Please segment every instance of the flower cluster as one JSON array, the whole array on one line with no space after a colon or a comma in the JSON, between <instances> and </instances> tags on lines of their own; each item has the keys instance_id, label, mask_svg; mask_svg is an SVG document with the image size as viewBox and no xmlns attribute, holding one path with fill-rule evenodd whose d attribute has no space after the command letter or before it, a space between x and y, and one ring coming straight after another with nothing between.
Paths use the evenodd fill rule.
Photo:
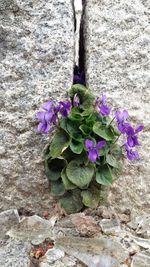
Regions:
<instances>
[{"instance_id":1,"label":"flower cluster","mask_svg":"<svg viewBox=\"0 0 150 267\"><path fill-rule=\"evenodd\" d=\"M127 153L127 157L130 161L131 160L139 159L139 155L137 151L133 151L132 148L140 145L137 134L141 131L142 131L144 127L145 126L141 125L135 129L131 126L131 124L127 121L128 117L128 113L125 109L124 111L118 111L115 113L115 117L117 121L118 126L118 130L123 134L126 135L127 139L124 145Z\"/></svg>"},{"instance_id":2,"label":"flower cluster","mask_svg":"<svg viewBox=\"0 0 150 267\"><path fill-rule=\"evenodd\" d=\"M70 101L65 101L67 102L60 101L58 105L59 106L55 106L53 102L51 101L47 101L43 106L44 111L40 112L37 112L36 116L39 122L38 128L38 132L41 133L47 134L50 131L51 127L54 123L55 126L58 120L58 115L61 114L63 118L64 117L67 117L71 109L71 105L72 106Z\"/></svg>"}]
</instances>

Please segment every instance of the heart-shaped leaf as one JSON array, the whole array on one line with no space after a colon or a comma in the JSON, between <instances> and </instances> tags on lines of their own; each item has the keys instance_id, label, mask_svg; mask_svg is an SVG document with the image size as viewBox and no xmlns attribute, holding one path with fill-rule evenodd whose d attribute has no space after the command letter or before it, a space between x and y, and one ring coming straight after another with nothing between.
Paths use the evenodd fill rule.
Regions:
<instances>
[{"instance_id":1,"label":"heart-shaped leaf","mask_svg":"<svg viewBox=\"0 0 150 267\"><path fill-rule=\"evenodd\" d=\"M116 159L113 155L109 154L107 154L106 157L106 162L111 166L117 168L118 164Z\"/></svg>"},{"instance_id":2,"label":"heart-shaped leaf","mask_svg":"<svg viewBox=\"0 0 150 267\"><path fill-rule=\"evenodd\" d=\"M100 166L96 172L96 181L99 185L100 184L108 186L112 185L113 180L112 179L112 175L111 170L108 165L102 165L104 166Z\"/></svg>"},{"instance_id":3,"label":"heart-shaped leaf","mask_svg":"<svg viewBox=\"0 0 150 267\"><path fill-rule=\"evenodd\" d=\"M51 187L50 192L52 196L62 196L65 192L65 190L66 192L65 187L63 183L61 177L60 179L54 182L51 182Z\"/></svg>"},{"instance_id":4,"label":"heart-shaped leaf","mask_svg":"<svg viewBox=\"0 0 150 267\"><path fill-rule=\"evenodd\" d=\"M82 191L81 193L83 204L88 207L92 208L96 208L98 206L100 199L100 192L96 187L92 187L87 190Z\"/></svg>"},{"instance_id":5,"label":"heart-shaped leaf","mask_svg":"<svg viewBox=\"0 0 150 267\"><path fill-rule=\"evenodd\" d=\"M78 186L79 188L84 189L82 188L87 188L93 177L95 169L94 168L92 164L85 165L83 161L84 160L72 160L68 165L66 169L67 176L70 181L74 184Z\"/></svg>"},{"instance_id":6,"label":"heart-shaped leaf","mask_svg":"<svg viewBox=\"0 0 150 267\"><path fill-rule=\"evenodd\" d=\"M61 174L62 169L66 166L66 160L62 158L58 158L56 159L51 159L45 160L45 173L46 175L50 181L54 181L58 180Z\"/></svg>"},{"instance_id":7,"label":"heart-shaped leaf","mask_svg":"<svg viewBox=\"0 0 150 267\"><path fill-rule=\"evenodd\" d=\"M76 154L81 154L81 152L82 152L84 147L83 144L83 143L77 141L72 139L72 140L70 144L70 148L72 151L73 152Z\"/></svg>"},{"instance_id":8,"label":"heart-shaped leaf","mask_svg":"<svg viewBox=\"0 0 150 267\"><path fill-rule=\"evenodd\" d=\"M70 138L69 135L63 130L61 129L57 131L52 141L50 148L50 156L53 158L58 158L65 149L69 146L70 142Z\"/></svg>"},{"instance_id":9,"label":"heart-shaped leaf","mask_svg":"<svg viewBox=\"0 0 150 267\"><path fill-rule=\"evenodd\" d=\"M114 139L114 135L113 134L109 128L105 128L100 124L102 123L96 122L93 127L93 129L94 133L95 133L99 136L106 140L107 141L112 141Z\"/></svg>"},{"instance_id":10,"label":"heart-shaped leaf","mask_svg":"<svg viewBox=\"0 0 150 267\"><path fill-rule=\"evenodd\" d=\"M75 189L70 192L68 192L65 196L61 198L60 203L65 210L67 214L70 214L79 212L83 207L83 205L81 195L81 191L79 189Z\"/></svg>"},{"instance_id":11,"label":"heart-shaped leaf","mask_svg":"<svg viewBox=\"0 0 150 267\"><path fill-rule=\"evenodd\" d=\"M61 177L66 190L71 190L76 188L76 185L75 185L69 181L69 180L66 174L66 168L64 168L61 173Z\"/></svg>"}]
</instances>

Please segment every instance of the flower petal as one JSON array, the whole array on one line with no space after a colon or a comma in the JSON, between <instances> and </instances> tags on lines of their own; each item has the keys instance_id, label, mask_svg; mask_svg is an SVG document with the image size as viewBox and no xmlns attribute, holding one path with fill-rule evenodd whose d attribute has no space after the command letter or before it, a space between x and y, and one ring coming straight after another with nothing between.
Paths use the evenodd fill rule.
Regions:
<instances>
[{"instance_id":1,"label":"flower petal","mask_svg":"<svg viewBox=\"0 0 150 267\"><path fill-rule=\"evenodd\" d=\"M51 110L53 105L53 101L49 101L47 102L43 105L43 109L47 110L45 111L50 111Z\"/></svg>"},{"instance_id":2,"label":"flower petal","mask_svg":"<svg viewBox=\"0 0 150 267\"><path fill-rule=\"evenodd\" d=\"M37 119L42 122L46 121L45 120L45 112L37 112L36 115Z\"/></svg>"},{"instance_id":3,"label":"flower petal","mask_svg":"<svg viewBox=\"0 0 150 267\"><path fill-rule=\"evenodd\" d=\"M87 150L93 149L94 148L94 144L93 141L92 141L88 139L86 139L85 142L85 146Z\"/></svg>"},{"instance_id":4,"label":"flower petal","mask_svg":"<svg viewBox=\"0 0 150 267\"><path fill-rule=\"evenodd\" d=\"M110 110L111 110L108 106L104 105L101 105L100 108L100 112L102 116L108 116L110 114Z\"/></svg>"},{"instance_id":5,"label":"flower petal","mask_svg":"<svg viewBox=\"0 0 150 267\"><path fill-rule=\"evenodd\" d=\"M106 141L103 140L103 141L98 142L96 145L96 149L100 149L104 147L106 145Z\"/></svg>"},{"instance_id":6,"label":"flower petal","mask_svg":"<svg viewBox=\"0 0 150 267\"><path fill-rule=\"evenodd\" d=\"M97 159L98 157L99 159L99 156L96 149L91 149L89 152L88 157L91 162L95 162Z\"/></svg>"},{"instance_id":7,"label":"flower petal","mask_svg":"<svg viewBox=\"0 0 150 267\"><path fill-rule=\"evenodd\" d=\"M104 94L102 94L102 100L101 101L103 105L106 105L107 99L106 95Z\"/></svg>"},{"instance_id":8,"label":"flower petal","mask_svg":"<svg viewBox=\"0 0 150 267\"><path fill-rule=\"evenodd\" d=\"M143 127L145 126L141 125L139 126L135 129L135 133L137 133L143 130L145 128Z\"/></svg>"},{"instance_id":9,"label":"flower petal","mask_svg":"<svg viewBox=\"0 0 150 267\"><path fill-rule=\"evenodd\" d=\"M118 123L123 123L128 117L128 112L125 110L121 111L116 111L115 113L115 117Z\"/></svg>"}]
</instances>

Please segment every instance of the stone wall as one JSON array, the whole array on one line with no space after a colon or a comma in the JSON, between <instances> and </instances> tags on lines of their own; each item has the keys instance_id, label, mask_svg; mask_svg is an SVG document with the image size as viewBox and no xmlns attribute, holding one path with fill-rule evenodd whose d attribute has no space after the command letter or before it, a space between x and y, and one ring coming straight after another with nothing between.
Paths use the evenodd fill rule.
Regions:
<instances>
[{"instance_id":1,"label":"stone wall","mask_svg":"<svg viewBox=\"0 0 150 267\"><path fill-rule=\"evenodd\" d=\"M66 91L72 85L74 58L74 22L73 5L72 0L53 0L49 1L43 0L36 1L32 0L0 0L0 124L0 159L0 210L4 210L12 207L23 207L30 210L38 209L38 211L49 208L51 200L49 195L47 181L44 175L42 156L42 151L44 147L45 139L36 133L35 113L41 106L43 102L52 98L57 100L64 96Z\"/></svg>"},{"instance_id":2,"label":"stone wall","mask_svg":"<svg viewBox=\"0 0 150 267\"><path fill-rule=\"evenodd\" d=\"M128 109L132 122L138 125L142 122L145 126L144 132L140 134L140 138L142 145L139 149L141 159L133 164L133 163L126 162L122 176L113 187L110 196L111 203L118 209L123 209L128 207L136 211L144 212L145 211L149 212L150 204L150 162L149 158L150 142L149 138L150 122L150 63L150 27L148 23L150 7L150 2L143 0L130 0L126 1L110 0L87 0L85 8L84 23L85 54L86 60L86 73L87 83L90 88L99 94L106 92L108 97L115 108Z\"/></svg>"}]
</instances>

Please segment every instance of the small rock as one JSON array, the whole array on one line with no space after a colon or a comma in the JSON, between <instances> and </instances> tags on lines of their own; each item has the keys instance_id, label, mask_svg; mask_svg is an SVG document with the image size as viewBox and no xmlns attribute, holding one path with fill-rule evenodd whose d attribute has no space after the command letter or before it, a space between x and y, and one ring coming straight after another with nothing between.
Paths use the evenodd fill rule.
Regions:
<instances>
[{"instance_id":1,"label":"small rock","mask_svg":"<svg viewBox=\"0 0 150 267\"><path fill-rule=\"evenodd\" d=\"M67 253L72 255L78 259L89 267L120 267L120 263L117 260L110 256L102 255L94 255L87 253L83 253L76 251L72 249L65 250Z\"/></svg>"},{"instance_id":2,"label":"small rock","mask_svg":"<svg viewBox=\"0 0 150 267\"><path fill-rule=\"evenodd\" d=\"M80 214L75 214L71 215L71 220L75 227L78 232L79 233L83 236L87 236L90 237L94 235L95 234L100 233L100 228L97 224L97 223L94 219L94 218L90 216L85 216L82 212L81 214L79 213Z\"/></svg>"},{"instance_id":3,"label":"small rock","mask_svg":"<svg viewBox=\"0 0 150 267\"><path fill-rule=\"evenodd\" d=\"M54 249L56 248L49 250L48 250L45 255L45 256L41 258L40 267L44 267L46 263L47 264L51 264L58 260L59 259L63 258L65 255L64 251L60 249Z\"/></svg>"},{"instance_id":4,"label":"small rock","mask_svg":"<svg viewBox=\"0 0 150 267\"><path fill-rule=\"evenodd\" d=\"M133 238L135 239L133 239L135 243L139 245L141 247L145 248L146 249L150 249L150 239L146 239L135 237Z\"/></svg>"},{"instance_id":5,"label":"small rock","mask_svg":"<svg viewBox=\"0 0 150 267\"><path fill-rule=\"evenodd\" d=\"M142 252L134 256L131 264L131 267L149 267L150 265L150 252Z\"/></svg>"},{"instance_id":6,"label":"small rock","mask_svg":"<svg viewBox=\"0 0 150 267\"><path fill-rule=\"evenodd\" d=\"M18 212L16 209L11 209L0 213L0 227L1 231L0 232L0 238L4 237L7 231L11 229L12 227L17 225L18 224L20 220Z\"/></svg>"},{"instance_id":7,"label":"small rock","mask_svg":"<svg viewBox=\"0 0 150 267\"><path fill-rule=\"evenodd\" d=\"M120 229L120 225L118 221L119 220L114 219L110 220L112 219L102 219L99 223L102 229L102 231L106 234L114 234L120 232L121 228Z\"/></svg>"},{"instance_id":8,"label":"small rock","mask_svg":"<svg viewBox=\"0 0 150 267\"><path fill-rule=\"evenodd\" d=\"M122 247L122 245L117 241L110 237L90 238L67 237L66 237L61 237L63 238L58 238L55 243L56 247L63 249L68 254L76 257L74 253L73 252L81 253L89 255L90 254L91 255L105 256L110 259L110 257L113 262L123 263L128 259L129 255L126 249ZM100 259L96 257L95 259ZM95 265L90 265L93 266Z\"/></svg>"},{"instance_id":9,"label":"small rock","mask_svg":"<svg viewBox=\"0 0 150 267\"><path fill-rule=\"evenodd\" d=\"M31 244L37 245L43 242L46 238L51 237L52 237L52 229L54 225L54 218L51 218L51 220L46 220L36 215L34 215L32 216L23 218L18 225L19 226L14 227L7 233L10 237L17 238L18 238L25 241L29 240L33 243Z\"/></svg>"},{"instance_id":10,"label":"small rock","mask_svg":"<svg viewBox=\"0 0 150 267\"><path fill-rule=\"evenodd\" d=\"M150 215L146 214L148 215L139 216L135 218L135 219L128 223L128 226L133 229L136 230L136 233L141 235L146 238L149 238L150 236Z\"/></svg>"}]
</instances>

